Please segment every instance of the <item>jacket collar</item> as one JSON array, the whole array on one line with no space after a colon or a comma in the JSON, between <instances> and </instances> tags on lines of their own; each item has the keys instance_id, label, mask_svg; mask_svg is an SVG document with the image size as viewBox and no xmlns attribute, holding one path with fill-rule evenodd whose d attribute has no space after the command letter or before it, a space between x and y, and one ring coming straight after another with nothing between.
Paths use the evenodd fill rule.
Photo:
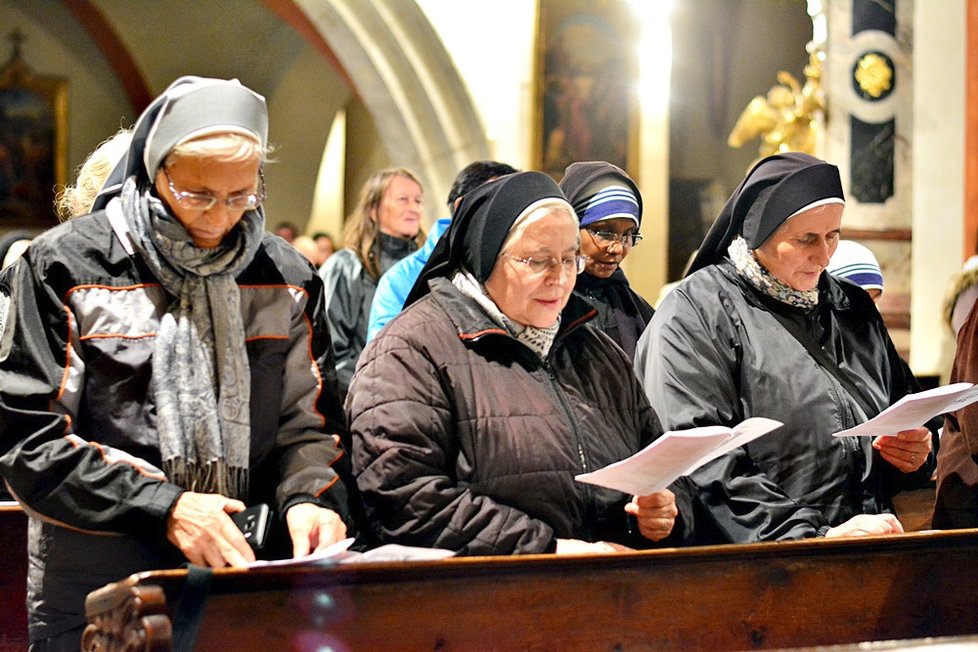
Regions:
<instances>
[{"instance_id":1,"label":"jacket collar","mask_svg":"<svg viewBox=\"0 0 978 652\"><path fill-rule=\"evenodd\" d=\"M818 281L819 297L819 302L813 310L817 310L822 307L827 306L836 311L846 311L853 307L850 295L845 290L839 280L832 276L827 272L823 271ZM754 304L763 307L768 299L772 302L776 302L788 309L792 308L769 297L763 297L765 301L761 301L763 295L738 274L732 262L726 259L717 265L719 270L744 290L745 297Z\"/></svg>"},{"instance_id":2,"label":"jacket collar","mask_svg":"<svg viewBox=\"0 0 978 652\"><path fill-rule=\"evenodd\" d=\"M430 281L431 293L436 301L443 307L452 321L461 340L467 342L475 342L487 337L501 336L517 341L509 332L495 321L473 300L467 297L446 278L437 278ZM598 311L589 303L573 293L561 314L561 325L556 338L555 343L596 316Z\"/></svg>"},{"instance_id":3,"label":"jacket collar","mask_svg":"<svg viewBox=\"0 0 978 652\"><path fill-rule=\"evenodd\" d=\"M411 253L417 249L417 245L414 239L399 238L391 236L384 233L379 233L379 242L381 250L386 254L398 260Z\"/></svg>"}]
</instances>

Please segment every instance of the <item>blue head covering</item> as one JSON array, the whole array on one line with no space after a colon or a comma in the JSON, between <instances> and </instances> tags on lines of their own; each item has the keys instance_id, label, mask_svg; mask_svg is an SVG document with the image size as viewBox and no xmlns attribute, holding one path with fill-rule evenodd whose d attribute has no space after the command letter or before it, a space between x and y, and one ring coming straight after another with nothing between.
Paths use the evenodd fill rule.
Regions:
<instances>
[{"instance_id":1,"label":"blue head covering","mask_svg":"<svg viewBox=\"0 0 978 652\"><path fill-rule=\"evenodd\" d=\"M883 290L883 278L880 266L872 251L866 247L856 242L847 240L841 240L827 267L826 271L835 276L848 279L867 290L874 289Z\"/></svg>"},{"instance_id":2,"label":"blue head covering","mask_svg":"<svg viewBox=\"0 0 978 652\"><path fill-rule=\"evenodd\" d=\"M642 217L642 198L634 181L620 168L604 161L589 161L587 162L576 162L567 167L559 185L579 217L581 227L605 220L619 218L631 219L639 228Z\"/></svg>"}]
</instances>

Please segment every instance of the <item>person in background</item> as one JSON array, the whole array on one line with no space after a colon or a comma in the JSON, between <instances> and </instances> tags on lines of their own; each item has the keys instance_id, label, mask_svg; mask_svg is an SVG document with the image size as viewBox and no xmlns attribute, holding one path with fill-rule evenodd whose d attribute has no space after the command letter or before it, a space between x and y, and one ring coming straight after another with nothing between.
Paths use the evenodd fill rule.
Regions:
<instances>
[{"instance_id":1,"label":"person in background","mask_svg":"<svg viewBox=\"0 0 978 652\"><path fill-rule=\"evenodd\" d=\"M577 274L583 269L577 217L550 176L537 172L521 172L493 180L466 194L408 297L404 311L364 350L345 405L353 434L354 465L372 541L449 549L465 555L602 552L683 540L687 533L687 493L677 487L638 497L574 481L575 475L627 458L662 433L659 423L643 394L626 356L608 337L587 323L597 311L572 293Z\"/></svg>"},{"instance_id":2,"label":"person in background","mask_svg":"<svg viewBox=\"0 0 978 652\"><path fill-rule=\"evenodd\" d=\"M315 232L312 237L320 250L320 255L322 262L320 266L335 252L336 248L334 240L330 234L323 232Z\"/></svg>"},{"instance_id":3,"label":"person in background","mask_svg":"<svg viewBox=\"0 0 978 652\"><path fill-rule=\"evenodd\" d=\"M343 423L329 408L336 396L328 328L324 316L322 281L294 249L264 231L262 167L267 150L267 112L264 98L235 81L182 76L151 104L138 119L129 151L109 177L89 216L75 218L37 237L15 268L14 304L0 350L0 473L29 516L28 632L34 649L77 649L85 622L84 600L88 592L140 570L174 567L185 561L213 567L244 566L256 557L230 516L254 503L272 502L281 518L286 555L300 556L346 537L347 492L335 466L343 454L332 431Z\"/></svg>"},{"instance_id":4,"label":"person in background","mask_svg":"<svg viewBox=\"0 0 978 652\"><path fill-rule=\"evenodd\" d=\"M423 246L397 263L379 279L371 306L367 334L367 341L373 339L388 322L399 314L410 291L438 241L450 223L451 217L438 219L432 227ZM454 212L462 197L470 191L488 181L518 171L507 164L494 161L478 161L468 165L458 173L449 192L447 204L450 212Z\"/></svg>"},{"instance_id":5,"label":"person in background","mask_svg":"<svg viewBox=\"0 0 978 652\"><path fill-rule=\"evenodd\" d=\"M581 220L581 252L588 257L584 272L578 276L575 291L593 304L599 312L593 324L611 337L630 358L634 357L636 344L655 311L642 297L632 290L620 266L624 259L641 239L642 199L635 182L620 168L604 161L575 162L566 168L559 185Z\"/></svg>"},{"instance_id":6,"label":"person in background","mask_svg":"<svg viewBox=\"0 0 978 652\"><path fill-rule=\"evenodd\" d=\"M696 536L700 542L752 542L822 536L846 536L902 532L902 525L892 513L892 494L927 483L933 466L930 431L923 427L879 437L833 437L832 433L863 423L920 386L899 357L876 307L863 289L824 273L839 238L844 200L838 168L806 154L784 153L760 160L733 193L702 244L685 280L667 295L638 344L634 363L650 400L667 431L712 425L734 426L748 417L763 416L782 422L784 426L701 467L690 475L697 488Z\"/></svg>"},{"instance_id":7,"label":"person in background","mask_svg":"<svg viewBox=\"0 0 978 652\"><path fill-rule=\"evenodd\" d=\"M423 187L417 176L405 168L389 168L376 173L363 185L356 208L346 223L343 238L346 246L331 256L320 270L326 289L327 313L331 330L341 393L346 394L358 358L366 342L369 311L378 281L394 264L419 248L424 241L424 234L421 230Z\"/></svg>"},{"instance_id":8,"label":"person in background","mask_svg":"<svg viewBox=\"0 0 978 652\"><path fill-rule=\"evenodd\" d=\"M31 233L23 230L15 230L5 233L0 239L0 271L4 270L8 268L21 257L33 238Z\"/></svg>"},{"instance_id":9,"label":"person in background","mask_svg":"<svg viewBox=\"0 0 978 652\"><path fill-rule=\"evenodd\" d=\"M128 148L132 135L132 129L120 129L117 133L97 146L79 168L75 185L65 188L55 196L55 212L62 221L90 212L94 201L105 180ZM4 271L20 258L31 242L32 234L25 231L13 231L0 238L0 339L4 331L11 293L10 280Z\"/></svg>"},{"instance_id":10,"label":"person in background","mask_svg":"<svg viewBox=\"0 0 978 652\"><path fill-rule=\"evenodd\" d=\"M5 329L12 291L11 282L11 267L22 255L30 243L32 238L31 232L16 230L7 233L0 237L0 342ZM2 487L0 487L0 499L7 499L8 497Z\"/></svg>"},{"instance_id":11,"label":"person in background","mask_svg":"<svg viewBox=\"0 0 978 652\"><path fill-rule=\"evenodd\" d=\"M883 290L883 278L880 266L873 252L868 248L854 241L846 240L839 240L836 251L832 256L826 271L836 277L849 280L866 290L874 302L878 302Z\"/></svg>"},{"instance_id":12,"label":"person in background","mask_svg":"<svg viewBox=\"0 0 978 652\"><path fill-rule=\"evenodd\" d=\"M944 322L956 337L971 311L978 297L978 254L967 258L958 275L953 279L944 302Z\"/></svg>"},{"instance_id":13,"label":"person in background","mask_svg":"<svg viewBox=\"0 0 978 652\"><path fill-rule=\"evenodd\" d=\"M932 526L937 529L970 528L978 527L978 406L972 404L946 415L938 452L936 476L937 486ZM955 337L954 356L948 383L964 382L978 383L978 312L974 308L978 294L978 256L971 256L964 264L961 271L951 284L944 305L944 321Z\"/></svg>"},{"instance_id":14,"label":"person in background","mask_svg":"<svg viewBox=\"0 0 978 652\"><path fill-rule=\"evenodd\" d=\"M58 193L55 199L55 208L60 220L65 221L91 212L93 204L105 181L119 161L128 151L132 138L132 128L123 128L98 145L79 168L75 184L66 187Z\"/></svg>"},{"instance_id":15,"label":"person in background","mask_svg":"<svg viewBox=\"0 0 978 652\"><path fill-rule=\"evenodd\" d=\"M298 235L292 243L293 247L307 259L317 270L324 261L321 255L321 250L315 242L310 236L302 235Z\"/></svg>"},{"instance_id":16,"label":"person in background","mask_svg":"<svg viewBox=\"0 0 978 652\"><path fill-rule=\"evenodd\" d=\"M274 234L282 238L291 244L299 234L299 229L292 223L287 221L283 221L276 224L274 231Z\"/></svg>"}]
</instances>

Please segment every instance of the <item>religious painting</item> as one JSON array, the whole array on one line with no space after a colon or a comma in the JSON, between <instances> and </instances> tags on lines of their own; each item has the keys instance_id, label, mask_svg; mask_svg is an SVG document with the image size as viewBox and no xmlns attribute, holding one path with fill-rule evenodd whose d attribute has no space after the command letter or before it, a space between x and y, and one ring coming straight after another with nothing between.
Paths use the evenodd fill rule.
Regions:
<instances>
[{"instance_id":1,"label":"religious painting","mask_svg":"<svg viewBox=\"0 0 978 652\"><path fill-rule=\"evenodd\" d=\"M622 0L539 0L538 18L536 88L536 134L534 138L534 161L537 168L559 180L568 164L577 161L602 160L610 162L634 174L637 150L638 105L637 100L638 73L637 58L638 22L630 5Z\"/></svg>"},{"instance_id":2,"label":"religious painting","mask_svg":"<svg viewBox=\"0 0 978 652\"><path fill-rule=\"evenodd\" d=\"M53 206L56 185L64 185L66 181L67 137L67 83L59 78L34 75L20 57L19 43L16 39L14 55L0 72L0 230L10 227L31 228L44 228L58 223Z\"/></svg>"}]
</instances>

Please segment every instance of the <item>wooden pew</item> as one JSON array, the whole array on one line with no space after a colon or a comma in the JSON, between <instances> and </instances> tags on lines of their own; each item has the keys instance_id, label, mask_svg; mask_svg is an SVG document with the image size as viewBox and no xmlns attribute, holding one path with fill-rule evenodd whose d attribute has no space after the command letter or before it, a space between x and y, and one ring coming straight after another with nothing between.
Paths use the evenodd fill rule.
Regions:
<instances>
[{"instance_id":1,"label":"wooden pew","mask_svg":"<svg viewBox=\"0 0 978 652\"><path fill-rule=\"evenodd\" d=\"M27 649L26 581L27 561L27 517L18 505L0 504L0 554L2 558L0 569L0 652L20 652Z\"/></svg>"},{"instance_id":2,"label":"wooden pew","mask_svg":"<svg viewBox=\"0 0 978 652\"><path fill-rule=\"evenodd\" d=\"M549 556L451 559L441 561L215 571L201 617L195 649L467 650L472 649L769 649L936 637L976 637L978 627L978 529L938 533L911 533L888 537L691 548L570 558ZM146 641L139 649L170 650L173 619L187 570L140 573L89 594L85 650L120 650L119 640Z\"/></svg>"}]
</instances>

